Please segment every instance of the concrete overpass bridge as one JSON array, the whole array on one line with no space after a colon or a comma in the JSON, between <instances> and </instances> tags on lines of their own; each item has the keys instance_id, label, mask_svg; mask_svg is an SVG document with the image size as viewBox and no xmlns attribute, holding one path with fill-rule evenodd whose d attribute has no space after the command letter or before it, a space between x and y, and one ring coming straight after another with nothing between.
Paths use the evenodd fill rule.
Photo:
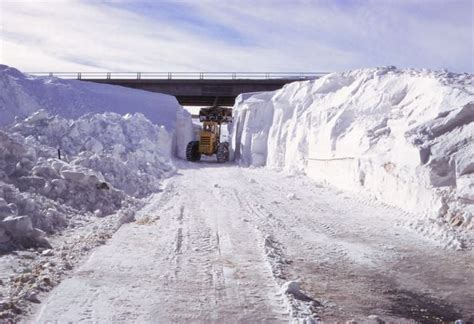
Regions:
<instances>
[{"instance_id":1,"label":"concrete overpass bridge","mask_svg":"<svg viewBox=\"0 0 474 324\"><path fill-rule=\"evenodd\" d=\"M242 93L276 90L282 88L285 84L297 81L316 79L328 73L325 72L277 72L171 72L30 72L29 74L37 76L51 76L68 79L75 79L84 81L109 84L167 94L175 96L182 106L210 106L214 104L222 106L233 106L237 96Z\"/></svg>"}]
</instances>

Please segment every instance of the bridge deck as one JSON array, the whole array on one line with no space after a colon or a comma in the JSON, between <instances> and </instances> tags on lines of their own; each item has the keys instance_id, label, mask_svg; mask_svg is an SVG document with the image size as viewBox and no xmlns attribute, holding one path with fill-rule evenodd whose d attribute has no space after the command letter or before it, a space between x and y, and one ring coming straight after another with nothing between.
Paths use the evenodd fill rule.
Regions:
<instances>
[{"instance_id":1,"label":"bridge deck","mask_svg":"<svg viewBox=\"0 0 474 324\"><path fill-rule=\"evenodd\" d=\"M70 79L77 79L83 81L115 85L172 95L176 97L179 103L184 106L208 106L215 104L222 106L233 106L236 98L239 94L252 92L273 91L281 88L285 85L292 82L316 79L327 73L322 72L302 73L297 72L283 73L249 72L151 72L144 73L117 72L38 72L30 74L38 76L55 77Z\"/></svg>"},{"instance_id":2,"label":"bridge deck","mask_svg":"<svg viewBox=\"0 0 474 324\"><path fill-rule=\"evenodd\" d=\"M154 92L163 93L175 96L180 104L184 106L209 106L215 104L222 106L233 106L237 96L242 93L266 91L272 91L280 89L286 84L296 81L293 79L264 79L260 80L254 79L242 80L244 79L228 80L202 80L184 79L180 80L146 79L111 79L107 80L87 79L81 79L84 81L117 85Z\"/></svg>"}]
</instances>

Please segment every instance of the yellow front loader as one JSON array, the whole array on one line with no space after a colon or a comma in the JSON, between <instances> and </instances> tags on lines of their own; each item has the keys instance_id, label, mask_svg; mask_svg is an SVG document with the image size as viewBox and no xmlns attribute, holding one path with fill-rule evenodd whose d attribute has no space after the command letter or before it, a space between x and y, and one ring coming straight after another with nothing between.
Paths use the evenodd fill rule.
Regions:
<instances>
[{"instance_id":1,"label":"yellow front loader","mask_svg":"<svg viewBox=\"0 0 474 324\"><path fill-rule=\"evenodd\" d=\"M209 108L202 108L199 113L199 118L202 123L203 121L203 127L200 133L199 140L189 142L186 149L186 156L188 161L199 161L202 154L209 156L216 154L217 160L220 164L229 160L229 142L220 142L221 126L223 124L232 122L232 108L214 107Z\"/></svg>"}]
</instances>

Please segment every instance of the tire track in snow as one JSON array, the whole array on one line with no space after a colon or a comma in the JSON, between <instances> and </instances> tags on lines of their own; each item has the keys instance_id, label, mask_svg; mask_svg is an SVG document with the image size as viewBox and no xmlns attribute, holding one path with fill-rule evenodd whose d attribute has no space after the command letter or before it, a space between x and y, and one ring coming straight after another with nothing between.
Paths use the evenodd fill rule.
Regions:
<instances>
[{"instance_id":1,"label":"tire track in snow","mask_svg":"<svg viewBox=\"0 0 474 324\"><path fill-rule=\"evenodd\" d=\"M178 230L176 242L176 250L174 251L178 254L181 254L182 243L183 239L182 228L178 228Z\"/></svg>"},{"instance_id":2,"label":"tire track in snow","mask_svg":"<svg viewBox=\"0 0 474 324\"><path fill-rule=\"evenodd\" d=\"M188 214L185 210L196 210L197 200L193 197L189 196L179 200L182 205L174 208L176 217L176 225L178 234L175 242L176 246L175 253L171 253L171 260L175 260L167 266L164 266L173 269L167 279L169 286L166 290L169 296L177 295L184 296L181 301L177 302L171 298L163 306L156 310L155 315L165 321L177 321L203 319L208 318L213 319L217 319L218 315L213 315L213 311L210 305L215 305L218 296L206 295L204 301L202 295L197 297L198 300L188 300L188 298L194 295L198 292L212 291L216 286L216 279L218 282L219 274L212 266L211 259L216 250L215 243L212 237L212 231L202 220L199 215L195 213L189 217L184 217ZM193 288L187 287L187 281ZM190 301L196 305L189 305ZM176 201L172 202L177 206ZM197 305L203 306L198 308Z\"/></svg>"},{"instance_id":3,"label":"tire track in snow","mask_svg":"<svg viewBox=\"0 0 474 324\"><path fill-rule=\"evenodd\" d=\"M345 234L354 230L354 225L352 219L350 222L350 229L346 226L348 214L342 210L350 210L349 204L351 203L342 198L337 206L327 205L323 196L320 203L319 199L321 192L316 192L315 188L326 192L328 189L315 186L308 186L303 180L303 184L293 183L286 177L279 184L263 182L262 186L269 189L274 186L273 190L283 193L286 191L293 193L297 191L298 195L295 199L287 199L286 204L278 204L277 210L274 204L266 204L270 210L265 212L281 218L275 221L276 224L291 224L290 229L285 228L285 232L292 232L298 242L304 242L301 246L301 250L307 250L307 253L312 254L312 250L318 249L323 251L334 261L348 265L355 262L354 257L359 261L364 258L360 253L354 254L358 251L349 250L351 243L345 243ZM265 201L264 195L261 195L261 191L257 190L249 195L249 199L258 199ZM301 208L300 204L306 204L311 201L310 214L306 208ZM318 203L313 203L314 197L317 197ZM298 180L299 178L291 178L290 180ZM260 205L261 209L266 207ZM276 227L278 233L279 227ZM304 186L304 190L300 189Z\"/></svg>"},{"instance_id":4,"label":"tire track in snow","mask_svg":"<svg viewBox=\"0 0 474 324\"><path fill-rule=\"evenodd\" d=\"M280 286L275 280L273 273L273 269L269 266L267 257L265 253L265 248L264 239L259 230L253 227L249 221L241 217L244 215L251 216L236 191L222 188L213 192L216 199L224 197L230 200L225 206L232 206L234 211L234 215L238 214L240 217L230 218L230 223L224 222L218 224L218 231L221 238L220 243L222 256L224 257L224 273L228 282L241 291L233 290L238 297L243 307L250 302L257 302L262 303L266 300L277 316L269 320L289 321L288 310L284 299L280 291ZM248 284L241 279L248 279L251 275L260 277L260 288L251 287L250 292L246 286ZM245 257L234 258L239 261L239 265L231 262L229 256L238 254L244 254ZM254 237L257 242L257 244L248 241L247 237ZM267 290L266 294L262 294L263 290ZM229 228L234 229L229 232ZM246 253L242 253L244 251L249 251Z\"/></svg>"},{"instance_id":5,"label":"tire track in snow","mask_svg":"<svg viewBox=\"0 0 474 324\"><path fill-rule=\"evenodd\" d=\"M232 192L241 209L243 209L248 216L256 216L257 228L259 235L259 245L262 249L262 254L266 262L267 267L272 275L272 280L274 284L278 289L273 298L273 304L276 309L284 313L287 322L300 322L311 323L318 319L314 305L320 304L302 293L297 293L298 296L285 290L285 285L288 285L287 279L283 272L284 267L292 262L285 259L283 247L273 236L273 231L279 229L290 235L297 240L302 240L302 237L295 231L291 227L287 227L285 222L276 218L259 202L257 202L258 196L256 193L247 194L243 200L235 189Z\"/></svg>"},{"instance_id":6,"label":"tire track in snow","mask_svg":"<svg viewBox=\"0 0 474 324\"><path fill-rule=\"evenodd\" d=\"M183 241L183 228L180 226L178 229L176 241L176 250L175 250L177 254L181 254L181 250ZM184 205L180 207L179 215L178 215L177 219L180 225L184 224L183 223L184 209Z\"/></svg>"}]
</instances>

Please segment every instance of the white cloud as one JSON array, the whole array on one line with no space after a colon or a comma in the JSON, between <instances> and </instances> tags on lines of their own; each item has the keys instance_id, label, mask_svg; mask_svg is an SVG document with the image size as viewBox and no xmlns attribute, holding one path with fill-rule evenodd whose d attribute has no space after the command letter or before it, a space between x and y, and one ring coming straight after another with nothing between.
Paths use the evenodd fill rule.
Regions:
<instances>
[{"instance_id":1,"label":"white cloud","mask_svg":"<svg viewBox=\"0 0 474 324\"><path fill-rule=\"evenodd\" d=\"M126 10L118 3L66 1L4 1L0 2L0 62L28 71L100 70L123 71L325 71L392 64L403 67L447 68L456 71L473 71L472 15L464 10L463 2L453 2L453 14L441 15L431 8L430 15L422 16L418 11L422 5L413 7L410 2L356 2L349 6L335 2L291 1L203 1L187 2L187 16L194 15L204 20L234 31L240 38L224 40L204 33L206 28L186 23L166 18L166 12L156 16L139 14ZM424 6L439 8L441 4L426 2ZM160 12L160 2L148 2ZM449 10L451 6L443 6L444 10Z\"/></svg>"}]
</instances>

